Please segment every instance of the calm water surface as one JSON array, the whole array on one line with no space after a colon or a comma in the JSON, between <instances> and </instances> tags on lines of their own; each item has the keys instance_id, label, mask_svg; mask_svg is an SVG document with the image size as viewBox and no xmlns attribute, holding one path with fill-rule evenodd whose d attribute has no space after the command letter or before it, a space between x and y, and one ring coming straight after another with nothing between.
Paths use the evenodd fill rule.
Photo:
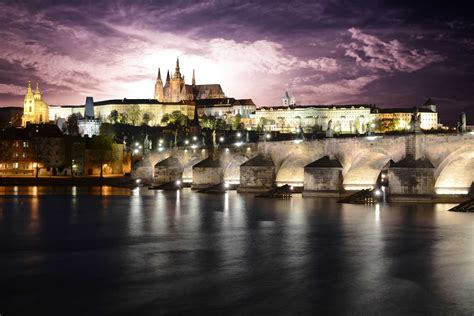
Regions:
<instances>
[{"instance_id":1,"label":"calm water surface","mask_svg":"<svg viewBox=\"0 0 474 316\"><path fill-rule=\"evenodd\" d=\"M221 195L204 195L189 191L167 192L105 188L3 187L0 191L0 310L1 316L18 315L82 315L233 314L237 315L286 314L457 314L473 315L474 311L474 214L446 212L453 204L357 206L337 203L330 199L302 198L298 195L289 200L260 199L231 192Z\"/></svg>"}]
</instances>

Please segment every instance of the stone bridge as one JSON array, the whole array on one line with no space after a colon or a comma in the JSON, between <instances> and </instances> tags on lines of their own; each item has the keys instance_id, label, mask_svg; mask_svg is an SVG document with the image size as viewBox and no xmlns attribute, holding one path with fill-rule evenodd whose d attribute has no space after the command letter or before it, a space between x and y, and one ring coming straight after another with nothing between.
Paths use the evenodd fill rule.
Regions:
<instances>
[{"instance_id":1,"label":"stone bridge","mask_svg":"<svg viewBox=\"0 0 474 316\"><path fill-rule=\"evenodd\" d=\"M325 156L338 161L342 167L342 185L344 190L355 190L368 187L374 187L382 170L388 168L390 161L396 162L400 161L408 155L412 155L415 159L426 158L434 167L435 190L439 193L466 193L474 179L474 134L411 134L396 136L373 136L346 138L328 138L317 140L296 142L290 141L254 143L215 149L205 148L189 149L181 148L159 153L155 152L148 155L146 159L137 164L134 169L133 177L152 180L155 164L169 157L177 158L183 167L182 179L186 182L192 182L193 178L192 166L210 156L217 158L222 169L224 182L239 184L240 181L240 166L251 158L260 155L270 158L274 165L276 175L275 180L277 185L287 184L298 186L304 186L305 172L305 166Z\"/></svg>"}]
</instances>

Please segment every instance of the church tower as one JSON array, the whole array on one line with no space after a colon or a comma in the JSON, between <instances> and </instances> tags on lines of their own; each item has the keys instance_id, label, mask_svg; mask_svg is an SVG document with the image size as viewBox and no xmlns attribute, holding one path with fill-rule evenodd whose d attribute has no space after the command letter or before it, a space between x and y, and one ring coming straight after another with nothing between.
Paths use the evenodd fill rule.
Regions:
<instances>
[{"instance_id":1,"label":"church tower","mask_svg":"<svg viewBox=\"0 0 474 316\"><path fill-rule=\"evenodd\" d=\"M164 98L163 83L161 78L161 74L160 69L159 67L155 86L155 90L154 97L155 99L161 102L163 102Z\"/></svg>"},{"instance_id":2,"label":"church tower","mask_svg":"<svg viewBox=\"0 0 474 316\"><path fill-rule=\"evenodd\" d=\"M22 127L26 126L26 123L34 121L35 105L35 97L31 89L31 85L30 81L28 81L27 92L24 99L24 110L22 118Z\"/></svg>"},{"instance_id":3,"label":"church tower","mask_svg":"<svg viewBox=\"0 0 474 316\"><path fill-rule=\"evenodd\" d=\"M28 82L27 92L24 99L24 110L22 118L22 126L24 127L28 123L35 123L33 124L41 123L45 123L49 122L49 111L48 106L43 100L40 92L38 82L36 85L36 89L34 95L31 89L31 84L29 80Z\"/></svg>"}]
</instances>

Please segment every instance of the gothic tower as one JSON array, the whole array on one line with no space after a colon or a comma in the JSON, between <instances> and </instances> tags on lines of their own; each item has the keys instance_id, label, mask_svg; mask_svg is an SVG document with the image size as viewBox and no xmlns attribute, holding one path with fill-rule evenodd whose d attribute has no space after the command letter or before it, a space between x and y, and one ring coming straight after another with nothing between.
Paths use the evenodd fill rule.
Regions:
<instances>
[{"instance_id":1,"label":"gothic tower","mask_svg":"<svg viewBox=\"0 0 474 316\"><path fill-rule=\"evenodd\" d=\"M159 101L162 102L164 101L164 98L163 83L161 78L161 74L160 69L159 67L155 87L155 89L154 98Z\"/></svg>"},{"instance_id":2,"label":"gothic tower","mask_svg":"<svg viewBox=\"0 0 474 316\"><path fill-rule=\"evenodd\" d=\"M175 72L170 80L169 99L170 102L178 102L182 100L182 91L184 84L185 86L184 80L185 79L181 76L179 62L179 57L176 62L176 65Z\"/></svg>"}]
</instances>

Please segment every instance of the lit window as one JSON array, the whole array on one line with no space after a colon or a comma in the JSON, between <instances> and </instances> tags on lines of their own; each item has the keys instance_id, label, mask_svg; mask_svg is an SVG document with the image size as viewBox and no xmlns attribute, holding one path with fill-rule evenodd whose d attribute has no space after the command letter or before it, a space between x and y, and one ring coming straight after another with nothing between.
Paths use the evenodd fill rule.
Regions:
<instances>
[{"instance_id":1,"label":"lit window","mask_svg":"<svg viewBox=\"0 0 474 316\"><path fill-rule=\"evenodd\" d=\"M18 169L19 165L16 161L14 164L13 162L13 167L14 169Z\"/></svg>"}]
</instances>

